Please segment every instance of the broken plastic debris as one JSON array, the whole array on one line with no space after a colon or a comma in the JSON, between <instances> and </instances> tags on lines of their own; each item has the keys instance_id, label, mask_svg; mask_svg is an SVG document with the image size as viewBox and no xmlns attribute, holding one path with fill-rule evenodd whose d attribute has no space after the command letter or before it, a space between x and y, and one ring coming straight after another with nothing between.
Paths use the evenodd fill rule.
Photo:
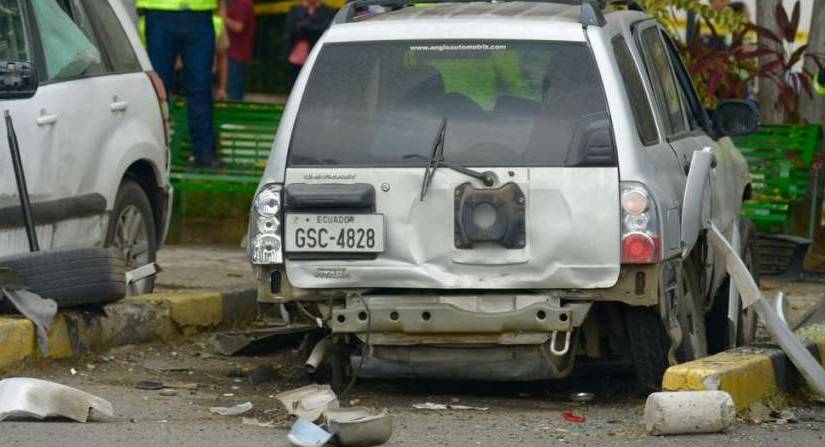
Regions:
<instances>
[{"instance_id":1,"label":"broken plastic debris","mask_svg":"<svg viewBox=\"0 0 825 447\"><path fill-rule=\"evenodd\" d=\"M566 421L574 423L583 423L586 421L586 417L582 415L577 415L570 410L565 410L567 411L562 412L562 416Z\"/></svg>"},{"instance_id":2,"label":"broken plastic debris","mask_svg":"<svg viewBox=\"0 0 825 447\"><path fill-rule=\"evenodd\" d=\"M572 393L569 398L571 401L584 403L593 401L595 399L595 395L593 393L585 392L580 392L576 393Z\"/></svg>"},{"instance_id":3,"label":"broken plastic debris","mask_svg":"<svg viewBox=\"0 0 825 447\"><path fill-rule=\"evenodd\" d=\"M41 419L49 417L64 417L79 422L87 422L92 409L108 416L113 416L114 412L111 403L106 400L71 387L43 380L27 378L11 378L0 381L0 421L8 418L27 417Z\"/></svg>"},{"instance_id":4,"label":"broken plastic debris","mask_svg":"<svg viewBox=\"0 0 825 447\"><path fill-rule=\"evenodd\" d=\"M393 420L386 410L378 411L365 407L354 407L348 408L328 409L324 414L328 428L337 438L341 445L348 447L367 447L381 445L387 442L391 438L393 427Z\"/></svg>"},{"instance_id":5,"label":"broken plastic debris","mask_svg":"<svg viewBox=\"0 0 825 447\"><path fill-rule=\"evenodd\" d=\"M310 385L280 393L276 397L284 406L288 413L296 416L305 418L311 421L317 421L327 408L338 408L339 404L336 395L329 385Z\"/></svg>"},{"instance_id":6,"label":"broken plastic debris","mask_svg":"<svg viewBox=\"0 0 825 447\"><path fill-rule=\"evenodd\" d=\"M160 382L150 381L139 381L135 386L136 389L145 390L159 390L164 388L164 384Z\"/></svg>"},{"instance_id":7,"label":"broken plastic debris","mask_svg":"<svg viewBox=\"0 0 825 447\"><path fill-rule=\"evenodd\" d=\"M294 446L299 447L320 447L326 444L331 439L332 434L324 430L306 418L299 417L293 425L287 436L288 441Z\"/></svg>"},{"instance_id":8,"label":"broken plastic debris","mask_svg":"<svg viewBox=\"0 0 825 447\"><path fill-rule=\"evenodd\" d=\"M480 407L460 405L444 404L437 404L428 402L421 404L414 404L413 408L421 410L468 410L485 411L489 410L489 407Z\"/></svg>"},{"instance_id":9,"label":"broken plastic debris","mask_svg":"<svg viewBox=\"0 0 825 447\"><path fill-rule=\"evenodd\" d=\"M251 410L254 407L250 401L230 407L210 407L210 412L224 416L237 416L245 413Z\"/></svg>"}]
</instances>

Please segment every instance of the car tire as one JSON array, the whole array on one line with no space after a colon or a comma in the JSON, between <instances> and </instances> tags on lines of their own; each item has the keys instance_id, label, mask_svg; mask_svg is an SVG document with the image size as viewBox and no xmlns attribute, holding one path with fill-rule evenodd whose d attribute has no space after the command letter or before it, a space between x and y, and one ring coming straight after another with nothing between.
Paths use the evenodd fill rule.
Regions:
<instances>
[{"instance_id":1,"label":"car tire","mask_svg":"<svg viewBox=\"0 0 825 447\"><path fill-rule=\"evenodd\" d=\"M125 263L122 255L113 249L95 248L81 249L37 252L0 259L0 267L10 268L19 274L25 286L32 292L46 298L50 298L57 302L59 308L110 303L125 298Z\"/></svg>"},{"instance_id":2,"label":"car tire","mask_svg":"<svg viewBox=\"0 0 825 447\"><path fill-rule=\"evenodd\" d=\"M668 356L671 344L671 339L656 307L626 307L625 318L632 362L641 388L646 391L657 391L661 388L662 378L670 364ZM699 291L698 275L694 264L688 260L682 264L683 289L678 316L682 334L682 342L675 354L677 362L681 363L703 357L707 354L706 329Z\"/></svg>"},{"instance_id":3,"label":"car tire","mask_svg":"<svg viewBox=\"0 0 825 447\"><path fill-rule=\"evenodd\" d=\"M728 320L727 316L729 307L728 298L730 278L726 278L715 296L711 308L707 314L706 323L708 330L708 342L709 352L714 353L721 352L729 347ZM755 225L750 220L742 219L740 223L740 234L742 242L742 251L741 255L744 262L757 284L760 276L759 267L758 237ZM756 311L752 309L745 309L739 316L739 330L737 336L736 346L742 346L752 342L756 337L758 322Z\"/></svg>"},{"instance_id":4,"label":"car tire","mask_svg":"<svg viewBox=\"0 0 825 447\"><path fill-rule=\"evenodd\" d=\"M150 202L141 186L134 180L126 179L121 184L116 198L107 233L106 246L118 249L122 253L126 270L130 271L156 261L157 246L156 228ZM132 296L150 293L154 290L155 277L148 277L128 286L128 294Z\"/></svg>"}]
</instances>

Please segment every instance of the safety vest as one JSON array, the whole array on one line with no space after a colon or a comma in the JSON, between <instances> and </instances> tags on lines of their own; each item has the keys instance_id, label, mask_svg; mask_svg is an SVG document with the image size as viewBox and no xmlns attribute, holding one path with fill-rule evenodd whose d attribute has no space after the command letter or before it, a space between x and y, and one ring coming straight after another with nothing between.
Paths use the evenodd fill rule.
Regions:
<instances>
[{"instance_id":1,"label":"safety vest","mask_svg":"<svg viewBox=\"0 0 825 447\"><path fill-rule=\"evenodd\" d=\"M206 11L218 9L218 0L137 0L136 5L138 9L173 11L189 10L194 11Z\"/></svg>"},{"instance_id":2,"label":"safety vest","mask_svg":"<svg viewBox=\"0 0 825 447\"><path fill-rule=\"evenodd\" d=\"M820 95L825 96L825 69L821 69L818 75L814 77L814 81L813 85L816 93Z\"/></svg>"}]
</instances>

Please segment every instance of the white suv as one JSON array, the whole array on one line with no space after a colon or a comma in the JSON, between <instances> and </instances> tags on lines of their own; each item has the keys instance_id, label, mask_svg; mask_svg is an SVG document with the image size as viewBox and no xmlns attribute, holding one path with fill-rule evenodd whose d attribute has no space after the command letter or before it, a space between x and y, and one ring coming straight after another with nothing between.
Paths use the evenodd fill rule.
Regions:
<instances>
[{"instance_id":1,"label":"white suv","mask_svg":"<svg viewBox=\"0 0 825 447\"><path fill-rule=\"evenodd\" d=\"M10 112L19 141L22 162L32 202L32 211L42 249L107 246L119 247L126 257L127 269L153 262L167 230L172 193L169 181L169 154L165 92L159 79L154 73L135 29L121 3L116 0L0 0L0 61L4 67L16 63L30 63L37 74L37 91L28 97L2 92L0 109ZM29 251L9 151L5 149L0 152L0 258ZM153 279L147 279L135 285L132 294L152 291ZM4 126L0 138L7 140Z\"/></svg>"},{"instance_id":2,"label":"white suv","mask_svg":"<svg viewBox=\"0 0 825 447\"><path fill-rule=\"evenodd\" d=\"M667 32L630 0L614 11L595 0L495 1L421 0L364 0L348 3L313 50L289 100L251 213L250 259L259 276L259 300L283 305L324 324L334 343L319 343L319 351L334 345L334 383L349 375L523 380L565 377L577 361L613 363L630 357L644 386L658 388L666 366L753 338L754 314L737 312L738 299L726 284L725 260L707 246L704 230L710 221L738 246L744 258L754 260L753 226L739 220L740 205L751 189L746 161L728 137L753 131L758 120L755 111L743 101L723 101L708 115Z\"/></svg>"}]
</instances>

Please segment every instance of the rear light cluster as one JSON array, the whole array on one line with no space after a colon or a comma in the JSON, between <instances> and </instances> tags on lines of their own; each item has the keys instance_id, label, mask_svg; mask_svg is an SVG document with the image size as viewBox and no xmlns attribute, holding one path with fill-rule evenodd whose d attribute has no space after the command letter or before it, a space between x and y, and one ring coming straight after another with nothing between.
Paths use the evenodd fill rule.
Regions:
<instances>
[{"instance_id":1,"label":"rear light cluster","mask_svg":"<svg viewBox=\"0 0 825 447\"><path fill-rule=\"evenodd\" d=\"M622 227L621 250L622 263L639 264L659 262L661 256L661 238L659 220L655 203L646 189L643 185L634 183L623 183L621 189L621 205Z\"/></svg>"},{"instance_id":2,"label":"rear light cluster","mask_svg":"<svg viewBox=\"0 0 825 447\"><path fill-rule=\"evenodd\" d=\"M161 112L164 128L164 133L165 143L167 147L171 144L170 124L170 120L168 98L167 93L162 80L156 72L152 71L145 72L150 79L158 100Z\"/></svg>"},{"instance_id":3,"label":"rear light cluster","mask_svg":"<svg viewBox=\"0 0 825 447\"><path fill-rule=\"evenodd\" d=\"M248 251L251 262L255 265L274 265L283 263L282 224L282 191L280 185L268 184L259 191L253 201L249 224L249 246Z\"/></svg>"}]
</instances>

